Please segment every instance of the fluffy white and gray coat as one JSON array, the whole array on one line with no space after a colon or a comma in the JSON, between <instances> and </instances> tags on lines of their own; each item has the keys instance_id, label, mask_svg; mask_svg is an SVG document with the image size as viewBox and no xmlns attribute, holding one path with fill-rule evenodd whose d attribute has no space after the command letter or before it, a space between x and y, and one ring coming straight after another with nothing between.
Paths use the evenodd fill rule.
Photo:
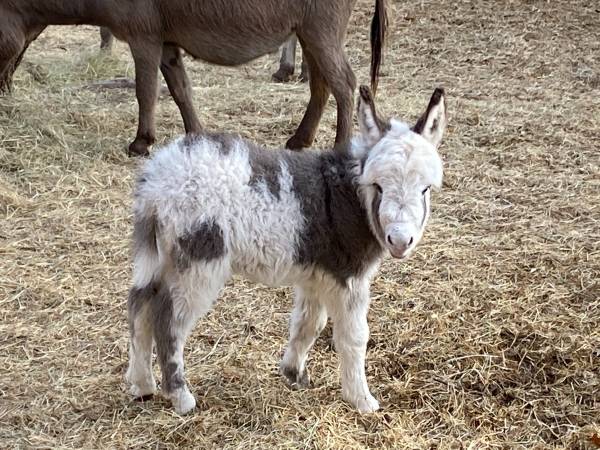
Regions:
<instances>
[{"instance_id":1,"label":"fluffy white and gray coat","mask_svg":"<svg viewBox=\"0 0 600 450\"><path fill-rule=\"evenodd\" d=\"M193 410L196 402L185 381L183 356L185 341L198 319L210 309L226 281L235 273L269 285L294 285L296 293L290 328L290 340L281 364L281 372L291 385L307 385L306 355L330 317L336 349L341 359L342 396L362 413L378 410L378 401L369 393L365 373L365 358L368 329L369 285L383 257L388 253L397 258L407 258L421 238L430 213L430 187L441 187L442 163L437 151L446 123L443 90L436 89L424 114L413 128L398 120L382 121L377 115L369 89L361 86L358 111L360 131L346 151L269 151L234 135L209 134L179 139L163 148L145 164L135 190L134 209L134 279L128 303L131 340L128 378L133 396L149 396L157 390L151 367L154 341L163 377L162 390L179 414Z\"/></svg>"}]
</instances>

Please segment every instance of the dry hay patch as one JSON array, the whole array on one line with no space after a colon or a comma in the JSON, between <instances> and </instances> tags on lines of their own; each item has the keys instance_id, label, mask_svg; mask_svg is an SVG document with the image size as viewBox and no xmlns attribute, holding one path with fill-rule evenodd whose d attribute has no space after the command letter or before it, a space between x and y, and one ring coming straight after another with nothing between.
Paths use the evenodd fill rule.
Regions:
<instances>
[{"instance_id":1,"label":"dry hay patch","mask_svg":"<svg viewBox=\"0 0 600 450\"><path fill-rule=\"evenodd\" d=\"M130 192L138 162L125 157L124 148L135 133L137 108L132 90L86 88L99 79L134 76L126 46L118 44L112 56L97 55L98 33L93 27L49 28L32 46L16 76L13 96L0 98L0 367L0 440L2 447L121 448L136 447L181 448L595 448L594 436L600 434L599 220L600 188L598 141L600 134L598 10L591 2L512 1L395 3L379 99L382 112L415 119L435 84L447 87L450 124L442 150L447 170L443 190L435 194L432 222L416 256L407 265L387 260L373 285L367 374L374 395L381 400L383 411L362 417L340 400L339 374L329 326L316 344L309 361L314 388L304 391L288 390L276 370L284 346L291 303L290 289L270 289L235 278L212 311L198 326L187 347L188 377L200 409L188 417L177 417L162 398L142 403L129 400L122 379L127 357L125 300L130 280L128 237L131 229ZM300 120L308 96L305 84L278 85L268 81L277 59L273 54L236 70L187 61L201 118L210 129L229 130L272 146L281 145ZM360 82L367 80L370 2L360 1L350 24L347 50ZM158 137L161 143L182 131L179 115L169 98L162 95L157 111ZM318 145L331 144L335 124L334 103L331 99L319 131Z\"/></svg>"}]
</instances>

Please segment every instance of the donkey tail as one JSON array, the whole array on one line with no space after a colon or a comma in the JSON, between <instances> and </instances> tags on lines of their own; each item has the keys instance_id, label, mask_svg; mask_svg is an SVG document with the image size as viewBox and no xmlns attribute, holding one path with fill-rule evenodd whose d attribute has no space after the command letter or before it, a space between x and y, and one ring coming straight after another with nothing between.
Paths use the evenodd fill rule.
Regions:
<instances>
[{"instance_id":1,"label":"donkey tail","mask_svg":"<svg viewBox=\"0 0 600 450\"><path fill-rule=\"evenodd\" d=\"M134 286L140 288L144 287L159 279L162 271L162 266L161 257L158 246L158 235L159 231L158 220L154 209L136 208L134 216L133 247L134 271Z\"/></svg>"},{"instance_id":2,"label":"donkey tail","mask_svg":"<svg viewBox=\"0 0 600 450\"><path fill-rule=\"evenodd\" d=\"M371 24L370 36L371 48L371 66L370 70L371 82L371 88L374 96L377 89L380 68L382 61L382 51L385 41L385 36L388 24L388 21L385 0L375 0L375 9Z\"/></svg>"}]
</instances>

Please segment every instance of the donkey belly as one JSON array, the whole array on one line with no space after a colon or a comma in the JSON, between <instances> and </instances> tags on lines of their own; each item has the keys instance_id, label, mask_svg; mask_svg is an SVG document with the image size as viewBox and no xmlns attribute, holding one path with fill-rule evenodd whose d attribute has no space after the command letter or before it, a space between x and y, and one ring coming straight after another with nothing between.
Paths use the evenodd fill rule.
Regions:
<instances>
[{"instance_id":1,"label":"donkey belly","mask_svg":"<svg viewBox=\"0 0 600 450\"><path fill-rule=\"evenodd\" d=\"M163 39L177 44L193 56L211 63L222 65L239 65L268 53L275 52L278 48L295 30L304 16L308 0L172 0L160 2L160 8L163 26Z\"/></svg>"},{"instance_id":2,"label":"donkey belly","mask_svg":"<svg viewBox=\"0 0 600 450\"><path fill-rule=\"evenodd\" d=\"M195 58L214 64L226 66L234 66L243 64L266 54L276 52L280 46L291 34L293 30L268 35L246 34L229 30L222 32L197 30L193 33L186 33L180 32L168 36L166 40L175 43Z\"/></svg>"}]
</instances>

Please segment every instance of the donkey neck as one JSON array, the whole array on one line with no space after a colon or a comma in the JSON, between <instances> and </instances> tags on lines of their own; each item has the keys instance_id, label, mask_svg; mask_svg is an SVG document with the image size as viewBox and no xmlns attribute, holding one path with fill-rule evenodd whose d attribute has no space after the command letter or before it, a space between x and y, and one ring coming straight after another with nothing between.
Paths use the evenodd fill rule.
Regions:
<instances>
[{"instance_id":1,"label":"donkey neck","mask_svg":"<svg viewBox=\"0 0 600 450\"><path fill-rule=\"evenodd\" d=\"M67 25L75 25L84 24L102 26L110 25L110 18L116 8L109 8L110 1L88 0L20 0L19 5L23 10L23 16L30 26Z\"/></svg>"}]
</instances>

